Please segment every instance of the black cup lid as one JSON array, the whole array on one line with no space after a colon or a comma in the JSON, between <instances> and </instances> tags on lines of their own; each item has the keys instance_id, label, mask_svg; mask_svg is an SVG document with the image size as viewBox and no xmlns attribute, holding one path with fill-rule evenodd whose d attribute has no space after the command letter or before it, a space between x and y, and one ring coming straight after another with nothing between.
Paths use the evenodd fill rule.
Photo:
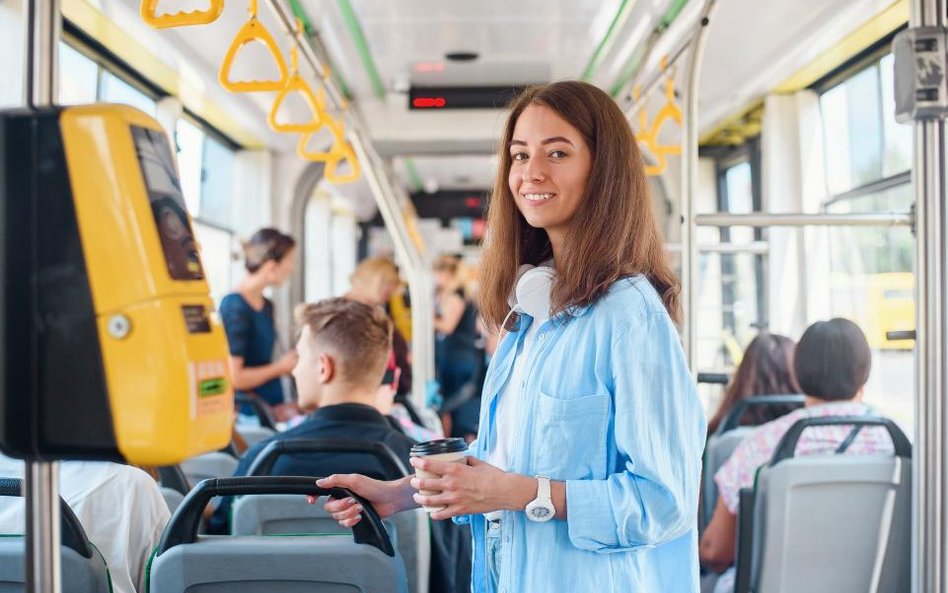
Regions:
<instances>
[{"instance_id":1,"label":"black cup lid","mask_svg":"<svg viewBox=\"0 0 948 593\"><path fill-rule=\"evenodd\" d=\"M468 446L467 442L462 438L449 438L429 441L416 444L411 448L410 454L413 456L426 456L447 453L462 452L467 450Z\"/></svg>"}]
</instances>

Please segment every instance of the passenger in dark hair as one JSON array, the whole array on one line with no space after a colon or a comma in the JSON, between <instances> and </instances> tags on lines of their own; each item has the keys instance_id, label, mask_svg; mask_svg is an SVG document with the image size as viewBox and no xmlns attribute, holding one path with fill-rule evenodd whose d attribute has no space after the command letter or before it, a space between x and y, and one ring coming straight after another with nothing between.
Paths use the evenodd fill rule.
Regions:
<instances>
[{"instance_id":1,"label":"passenger in dark hair","mask_svg":"<svg viewBox=\"0 0 948 593\"><path fill-rule=\"evenodd\" d=\"M787 336L762 331L748 344L741 361L731 381L726 388L723 399L708 426L709 433L714 433L724 418L740 401L754 396L765 395L795 394L801 392L794 374L793 365L795 342ZM742 418L741 425L760 425L782 416L794 408L787 406L757 406L749 408Z\"/></svg>"},{"instance_id":2,"label":"passenger in dark hair","mask_svg":"<svg viewBox=\"0 0 948 593\"><path fill-rule=\"evenodd\" d=\"M254 274L269 261L279 264L292 251L296 244L296 240L274 228L263 228L254 233L249 240L242 245L245 257L245 267L249 274Z\"/></svg>"},{"instance_id":3,"label":"passenger in dark hair","mask_svg":"<svg viewBox=\"0 0 948 593\"><path fill-rule=\"evenodd\" d=\"M235 390L256 395L270 407L275 418L280 421L288 420L299 412L294 402L288 402L280 377L289 376L296 363L296 353L290 348L280 359L274 360L274 346L277 342L273 303L263 295L266 288L280 286L288 280L294 269L295 239L273 228L262 228L255 233L243 245L247 274L233 293L226 295L221 301L219 309L228 339ZM251 409L247 406L242 412L249 414Z\"/></svg>"},{"instance_id":4,"label":"passenger in dark hair","mask_svg":"<svg viewBox=\"0 0 948 593\"><path fill-rule=\"evenodd\" d=\"M806 396L805 406L758 427L745 438L715 475L719 497L713 516L701 539L699 554L703 564L718 573L733 565L734 557L739 490L753 486L757 469L770 460L776 447L784 435L798 420L810 417L876 415L875 411L862 402L863 388L869 376L871 354L866 338L857 325L847 319L836 318L814 323L804 333L794 351L794 368L799 385ZM807 428L797 442L796 456L831 453L849 436L853 428L844 424ZM883 427L872 427L860 431L845 454L861 454L892 452L892 441ZM733 591L732 570L719 581L714 591Z\"/></svg>"},{"instance_id":5,"label":"passenger in dark hair","mask_svg":"<svg viewBox=\"0 0 948 593\"><path fill-rule=\"evenodd\" d=\"M794 367L799 384L805 394L827 401L852 399L868 380L871 367L871 353L864 334L856 324L846 319L835 318L828 321L815 322L805 331L796 349Z\"/></svg>"}]
</instances>

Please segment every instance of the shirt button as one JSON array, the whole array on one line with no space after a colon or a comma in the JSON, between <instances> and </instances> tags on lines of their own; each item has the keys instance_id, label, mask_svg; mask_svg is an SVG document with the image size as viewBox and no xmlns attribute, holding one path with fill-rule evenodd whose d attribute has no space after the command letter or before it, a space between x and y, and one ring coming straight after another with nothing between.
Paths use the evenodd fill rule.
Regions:
<instances>
[{"instance_id":1,"label":"shirt button","mask_svg":"<svg viewBox=\"0 0 948 593\"><path fill-rule=\"evenodd\" d=\"M540 334L538 337L538 341L543 342L546 336L546 335L547 334Z\"/></svg>"}]
</instances>

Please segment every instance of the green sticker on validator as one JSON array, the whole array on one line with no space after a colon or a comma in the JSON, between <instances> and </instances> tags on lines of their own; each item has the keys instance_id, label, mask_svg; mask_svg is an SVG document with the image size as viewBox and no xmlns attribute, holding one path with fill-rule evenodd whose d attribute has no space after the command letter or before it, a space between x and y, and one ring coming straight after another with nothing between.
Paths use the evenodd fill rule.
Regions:
<instances>
[{"instance_id":1,"label":"green sticker on validator","mask_svg":"<svg viewBox=\"0 0 948 593\"><path fill-rule=\"evenodd\" d=\"M227 384L225 378L213 378L209 379L206 379L199 382L199 396L204 397L219 395L225 393Z\"/></svg>"}]
</instances>

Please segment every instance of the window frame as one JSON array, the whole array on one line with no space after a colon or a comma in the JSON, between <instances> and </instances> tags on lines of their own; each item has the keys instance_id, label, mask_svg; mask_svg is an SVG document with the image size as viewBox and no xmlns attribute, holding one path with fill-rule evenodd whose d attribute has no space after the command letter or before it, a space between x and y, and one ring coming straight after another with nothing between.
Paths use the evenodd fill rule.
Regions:
<instances>
[{"instance_id":1,"label":"window frame","mask_svg":"<svg viewBox=\"0 0 948 593\"><path fill-rule=\"evenodd\" d=\"M744 143L736 146L715 148L707 154L714 159L716 184L717 210L721 212L730 212L730 204L727 183L727 173L731 168L746 163L750 166L751 191L751 212L763 212L761 164L762 160L761 148L761 137L757 135L746 139ZM722 327L733 334L738 335L737 323L733 308L736 300L736 292L733 279L736 272L736 258L740 254L722 253L720 257L722 292ZM765 329L769 326L768 292L767 288L768 264L766 254L753 254L756 310L756 319L751 326L757 329ZM723 226L719 228L719 239L721 243L729 243L731 239L731 227ZM753 227L753 241L765 241L766 229Z\"/></svg>"}]
</instances>

